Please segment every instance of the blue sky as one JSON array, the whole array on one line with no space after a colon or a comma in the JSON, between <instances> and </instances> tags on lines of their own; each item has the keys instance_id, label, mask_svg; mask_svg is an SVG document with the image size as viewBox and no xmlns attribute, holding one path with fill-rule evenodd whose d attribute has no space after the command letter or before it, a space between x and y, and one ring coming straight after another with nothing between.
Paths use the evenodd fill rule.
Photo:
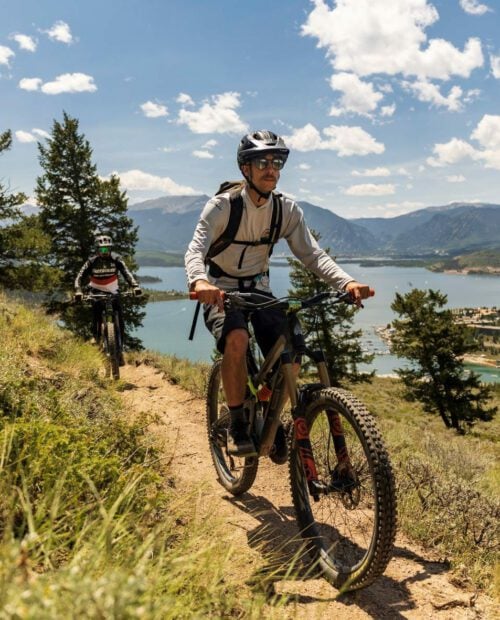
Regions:
<instances>
[{"instance_id":1,"label":"blue sky","mask_svg":"<svg viewBox=\"0 0 500 620\"><path fill-rule=\"evenodd\" d=\"M494 0L285 0L244 2L235 0L85 0L0 0L0 131L13 130L13 148L0 157L0 180L4 185L32 196L39 168L37 142L46 140L54 120L61 120L64 111L80 120L80 129L90 142L100 176L118 173L132 203L164 195L213 193L221 181L240 177L235 158L238 140L249 130L269 128L284 136L292 151L278 188L299 200L307 200L347 218L394 216L428 206L463 200L500 203L500 1Z\"/></svg>"}]
</instances>

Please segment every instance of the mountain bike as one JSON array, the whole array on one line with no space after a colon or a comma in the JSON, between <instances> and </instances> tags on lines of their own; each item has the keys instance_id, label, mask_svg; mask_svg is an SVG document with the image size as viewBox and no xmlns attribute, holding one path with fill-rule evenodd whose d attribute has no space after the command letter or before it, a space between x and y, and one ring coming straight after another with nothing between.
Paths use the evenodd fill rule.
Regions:
<instances>
[{"instance_id":1,"label":"mountain bike","mask_svg":"<svg viewBox=\"0 0 500 620\"><path fill-rule=\"evenodd\" d=\"M237 457L227 453L227 431L229 423L229 411L222 388L220 359L214 363L208 379L206 414L209 446L219 481L231 494L239 495L250 489L256 477L260 457L271 456L284 405L289 398L293 423L288 425L287 438L289 449L288 459L292 500L301 534L315 563L331 583L344 591L356 590L367 586L383 573L391 557L396 531L396 507L395 484L389 457L373 417L358 399L345 390L331 387L323 351L308 347L299 329L297 314L303 310L314 311L314 307L324 303L353 302L348 293L323 292L306 299L291 297L275 299L256 293L229 292L224 295L224 309L238 308L255 313L267 308L281 308L287 313L287 329L259 366L250 345L247 354L248 373L247 394L244 406L248 413L250 431L257 450L257 456ZM293 367L304 355L316 365L319 381L311 383L298 383Z\"/></svg>"},{"instance_id":2,"label":"mountain bike","mask_svg":"<svg viewBox=\"0 0 500 620\"><path fill-rule=\"evenodd\" d=\"M82 296L82 301L90 303L102 302L102 311L99 326L99 343L106 358L106 375L116 380L120 378L120 359L122 355L123 347L123 336L121 332L118 314L113 302L117 299L134 295L129 291L118 293L96 292L92 291Z\"/></svg>"}]
</instances>

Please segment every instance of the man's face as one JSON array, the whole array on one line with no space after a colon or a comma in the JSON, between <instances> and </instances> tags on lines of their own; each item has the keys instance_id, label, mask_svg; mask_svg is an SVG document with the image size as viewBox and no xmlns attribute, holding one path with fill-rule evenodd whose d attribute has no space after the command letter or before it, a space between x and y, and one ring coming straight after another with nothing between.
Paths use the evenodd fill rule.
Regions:
<instances>
[{"instance_id":1,"label":"man's face","mask_svg":"<svg viewBox=\"0 0 500 620\"><path fill-rule=\"evenodd\" d=\"M244 172L252 181L258 189L264 193L270 192L276 188L280 175L280 170L284 164L283 158L278 155L268 154L256 158L244 166Z\"/></svg>"}]
</instances>

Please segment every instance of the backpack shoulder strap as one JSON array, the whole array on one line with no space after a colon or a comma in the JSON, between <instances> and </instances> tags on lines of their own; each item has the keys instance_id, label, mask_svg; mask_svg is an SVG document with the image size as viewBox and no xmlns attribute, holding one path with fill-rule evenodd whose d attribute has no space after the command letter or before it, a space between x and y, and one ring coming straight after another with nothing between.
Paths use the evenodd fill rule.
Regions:
<instances>
[{"instance_id":1,"label":"backpack shoulder strap","mask_svg":"<svg viewBox=\"0 0 500 620\"><path fill-rule=\"evenodd\" d=\"M274 246L278 241L280 237L281 230L283 218L283 206L282 195L273 193L273 209L271 219L269 237L270 246L269 249L269 256L271 256Z\"/></svg>"},{"instance_id":2,"label":"backpack shoulder strap","mask_svg":"<svg viewBox=\"0 0 500 620\"><path fill-rule=\"evenodd\" d=\"M213 242L206 255L206 260L208 261L226 249L233 241L239 228L242 217L243 209L243 199L240 192L230 194L230 210L229 219L226 228L218 238Z\"/></svg>"},{"instance_id":3,"label":"backpack shoulder strap","mask_svg":"<svg viewBox=\"0 0 500 620\"><path fill-rule=\"evenodd\" d=\"M269 244L269 257L272 253L274 244L279 240L280 236L283 218L283 203L281 194L273 193L273 202L269 236L256 242L248 242L244 241L238 242L234 241L240 225L244 206L241 194L243 184L232 182L225 182L220 186L218 194L229 191L230 195L230 213L228 222L226 228L218 238L213 243L209 249L206 256L206 262L210 262L211 259L219 254L233 243L237 243L241 245L252 245ZM245 249L241 255L238 268L241 268L241 264L244 256Z\"/></svg>"}]
</instances>

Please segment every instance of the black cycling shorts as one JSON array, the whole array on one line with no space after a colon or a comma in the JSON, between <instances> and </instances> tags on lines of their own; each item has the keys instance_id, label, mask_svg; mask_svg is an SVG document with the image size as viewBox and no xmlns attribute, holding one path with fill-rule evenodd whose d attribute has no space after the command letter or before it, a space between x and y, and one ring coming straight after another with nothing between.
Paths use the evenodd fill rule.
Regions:
<instances>
[{"instance_id":1,"label":"black cycling shorts","mask_svg":"<svg viewBox=\"0 0 500 620\"><path fill-rule=\"evenodd\" d=\"M280 335L285 333L287 322L285 312L279 309L268 309L250 312L245 310L235 309L222 313L217 306L204 304L204 318L206 326L216 339L216 345L219 352L224 353L226 336L234 329L245 329L248 333L248 322L251 322L257 343L265 357Z\"/></svg>"}]
</instances>

